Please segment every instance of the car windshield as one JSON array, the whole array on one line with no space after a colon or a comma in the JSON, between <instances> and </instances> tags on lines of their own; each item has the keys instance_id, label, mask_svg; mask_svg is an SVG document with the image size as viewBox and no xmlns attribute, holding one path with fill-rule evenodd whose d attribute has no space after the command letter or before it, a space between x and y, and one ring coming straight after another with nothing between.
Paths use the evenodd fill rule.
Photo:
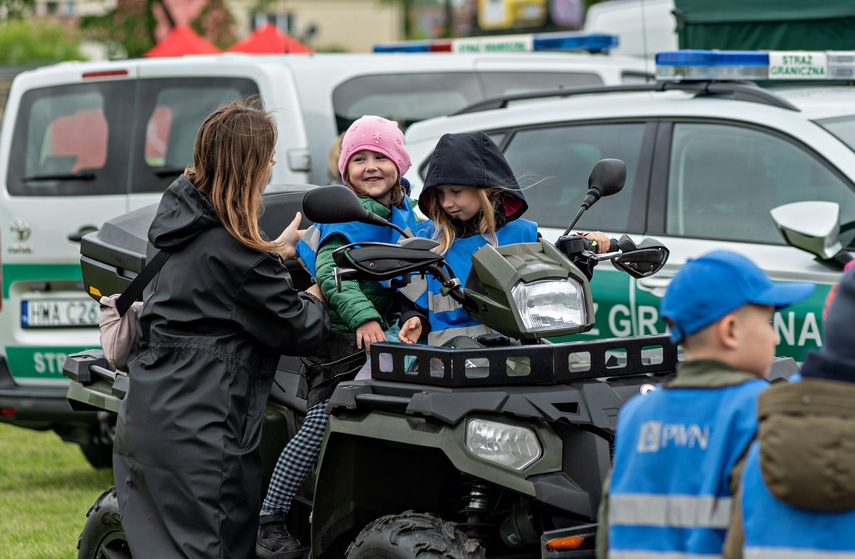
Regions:
<instances>
[{"instance_id":1,"label":"car windshield","mask_svg":"<svg viewBox=\"0 0 855 559\"><path fill-rule=\"evenodd\" d=\"M827 130L855 152L855 115L848 116L831 118L827 119L817 120L816 123Z\"/></svg>"}]
</instances>

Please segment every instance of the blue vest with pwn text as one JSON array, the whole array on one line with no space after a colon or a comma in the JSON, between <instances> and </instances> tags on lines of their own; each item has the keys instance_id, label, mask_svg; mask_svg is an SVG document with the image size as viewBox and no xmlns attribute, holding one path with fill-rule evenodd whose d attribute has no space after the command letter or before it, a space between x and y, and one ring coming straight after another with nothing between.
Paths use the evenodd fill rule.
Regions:
<instances>
[{"instance_id":1,"label":"blue vest with pwn text","mask_svg":"<svg viewBox=\"0 0 855 559\"><path fill-rule=\"evenodd\" d=\"M759 460L759 443L754 443L749 452L743 474L743 494L741 502L743 514L744 538L744 559L771 559L813 557L850 559L855 556L855 509L837 512L810 510L789 505L778 499L770 493L762 478Z\"/></svg>"},{"instance_id":2,"label":"blue vest with pwn text","mask_svg":"<svg viewBox=\"0 0 855 559\"><path fill-rule=\"evenodd\" d=\"M450 297L441 295L441 282L428 275L426 290L415 300L416 304L428 310L428 317L431 327L431 337L429 343L436 344L439 340L434 337L445 331L444 338L467 334L466 328L483 326L467 315L460 305ZM464 285L472 267L472 255L479 249L488 244L489 240L479 234L456 239L444 256L446 261ZM505 224L496 234L497 244L501 246L509 244L538 241L537 223L526 220L518 219ZM431 238L434 230L432 222L419 223L415 235Z\"/></svg>"},{"instance_id":3,"label":"blue vest with pwn text","mask_svg":"<svg viewBox=\"0 0 855 559\"><path fill-rule=\"evenodd\" d=\"M608 504L609 524L609 557L613 559L664 554L721 556L725 534L730 521L732 503L729 476L734 465L753 439L757 430L756 407L758 396L769 385L764 379L754 379L735 385L717 388L665 388L632 398L621 410L616 431L614 464Z\"/></svg>"}]
</instances>

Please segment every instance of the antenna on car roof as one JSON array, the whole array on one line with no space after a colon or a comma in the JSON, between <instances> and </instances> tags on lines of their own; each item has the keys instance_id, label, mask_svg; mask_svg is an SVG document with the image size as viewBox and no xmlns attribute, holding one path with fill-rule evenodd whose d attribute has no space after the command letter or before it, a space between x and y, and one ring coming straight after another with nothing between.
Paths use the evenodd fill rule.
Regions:
<instances>
[{"instance_id":1,"label":"antenna on car roof","mask_svg":"<svg viewBox=\"0 0 855 559\"><path fill-rule=\"evenodd\" d=\"M641 21L642 43L643 58L645 66L646 82L650 81L650 76L652 73L649 66L650 64L650 59L648 49L648 45L646 27L646 11L645 0L640 0Z\"/></svg>"}]
</instances>

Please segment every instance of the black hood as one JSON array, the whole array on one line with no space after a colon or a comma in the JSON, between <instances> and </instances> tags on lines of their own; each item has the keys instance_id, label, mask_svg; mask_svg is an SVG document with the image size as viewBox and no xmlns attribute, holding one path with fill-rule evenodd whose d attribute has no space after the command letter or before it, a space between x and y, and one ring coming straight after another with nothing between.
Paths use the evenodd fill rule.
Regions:
<instances>
[{"instance_id":1,"label":"black hood","mask_svg":"<svg viewBox=\"0 0 855 559\"><path fill-rule=\"evenodd\" d=\"M220 221L212 205L186 177L180 176L164 193L148 233L149 239L156 248L174 251L186 244L205 230L220 226Z\"/></svg>"},{"instance_id":2,"label":"black hood","mask_svg":"<svg viewBox=\"0 0 855 559\"><path fill-rule=\"evenodd\" d=\"M485 132L445 134L439 140L430 160L426 178L419 200L419 207L425 215L429 214L428 201L425 193L430 189L442 185L456 185L483 188L498 188L504 190L503 206L505 222L519 218L528 208L527 204L512 170L498 147Z\"/></svg>"}]
</instances>

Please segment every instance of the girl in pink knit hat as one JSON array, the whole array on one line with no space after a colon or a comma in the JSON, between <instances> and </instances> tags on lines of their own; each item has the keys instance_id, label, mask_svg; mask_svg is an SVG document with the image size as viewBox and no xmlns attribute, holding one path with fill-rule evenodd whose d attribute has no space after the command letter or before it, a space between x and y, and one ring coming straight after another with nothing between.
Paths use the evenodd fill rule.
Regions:
<instances>
[{"instance_id":1,"label":"girl in pink knit hat","mask_svg":"<svg viewBox=\"0 0 855 559\"><path fill-rule=\"evenodd\" d=\"M404 201L403 176L411 165L410 157L404 146L404 137L396 122L377 116L363 116L352 124L343 137L338 167L345 184L359 196L366 196L401 207ZM383 171L382 180L371 169L373 164Z\"/></svg>"},{"instance_id":2,"label":"girl in pink knit hat","mask_svg":"<svg viewBox=\"0 0 855 559\"><path fill-rule=\"evenodd\" d=\"M400 235L392 228L352 222L336 224L316 224L308 229L297 244L297 255L315 279L329 304L333 334L311 357L302 358L306 366L307 414L300 430L282 451L271 480L262 508L255 553L262 559L298 559L305 552L299 541L289 534L285 521L293 498L319 454L328 418L326 408L333 390L340 382L353 379L365 362L372 343L386 341L385 331L397 323L400 311L395 291L376 281L364 280L345 280L338 290L332 273L335 266L332 253L343 245L356 242L396 243ZM410 157L404 147L403 135L395 122L376 116L363 116L352 124L343 137L338 167L345 184L358 196L363 207L405 230L415 227L415 217L402 185L402 176L410 166Z\"/></svg>"}]
</instances>

